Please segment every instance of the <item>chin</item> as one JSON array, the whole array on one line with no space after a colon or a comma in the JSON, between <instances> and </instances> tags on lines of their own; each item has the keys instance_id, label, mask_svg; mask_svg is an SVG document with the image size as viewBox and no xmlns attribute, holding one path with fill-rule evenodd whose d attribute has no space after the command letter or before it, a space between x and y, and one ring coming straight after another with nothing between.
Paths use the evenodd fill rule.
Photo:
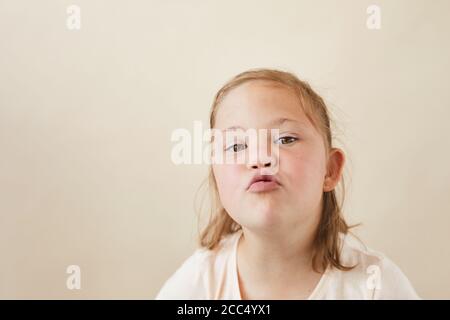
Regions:
<instances>
[{"instance_id":1,"label":"chin","mask_svg":"<svg viewBox=\"0 0 450 320\"><path fill-rule=\"evenodd\" d=\"M262 230L269 229L273 230L274 227L281 226L283 219L281 212L274 207L270 206L256 206L250 210L251 214L249 217L246 217L247 223L251 229L260 229Z\"/></svg>"}]
</instances>

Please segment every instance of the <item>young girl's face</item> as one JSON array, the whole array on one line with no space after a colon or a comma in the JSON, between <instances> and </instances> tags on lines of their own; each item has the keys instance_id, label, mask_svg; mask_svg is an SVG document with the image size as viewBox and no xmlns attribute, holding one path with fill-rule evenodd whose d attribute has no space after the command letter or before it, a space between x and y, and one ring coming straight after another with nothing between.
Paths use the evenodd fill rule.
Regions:
<instances>
[{"instance_id":1,"label":"young girl's face","mask_svg":"<svg viewBox=\"0 0 450 320\"><path fill-rule=\"evenodd\" d=\"M247 163L216 164L212 167L222 205L232 218L242 226L252 230L285 232L307 222L318 222L320 217L322 197L324 190L324 181L327 171L327 163L325 145L322 137L305 115L296 95L290 89L269 81L255 80L243 84L229 91L218 107L215 124L215 129L226 130L231 127L240 127L244 129L279 129L279 135L269 141L272 147L265 150L277 150L277 153L269 152L266 158L249 156ZM249 187L253 178L259 174L271 174L274 181L270 184L261 183ZM241 153L250 152L251 148L229 148L225 153ZM287 119L280 123L281 119Z\"/></svg>"}]
</instances>

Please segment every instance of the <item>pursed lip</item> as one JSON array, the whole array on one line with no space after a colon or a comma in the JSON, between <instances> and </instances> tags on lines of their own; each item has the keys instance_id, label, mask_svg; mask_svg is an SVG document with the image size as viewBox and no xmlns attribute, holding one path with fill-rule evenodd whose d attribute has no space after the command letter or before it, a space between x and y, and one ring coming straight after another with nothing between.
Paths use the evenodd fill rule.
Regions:
<instances>
[{"instance_id":1,"label":"pursed lip","mask_svg":"<svg viewBox=\"0 0 450 320\"><path fill-rule=\"evenodd\" d=\"M247 186L247 190L255 183L262 181L267 183L272 182L276 183L276 185L280 185L280 184L276 176L272 175L257 174L252 178Z\"/></svg>"}]
</instances>

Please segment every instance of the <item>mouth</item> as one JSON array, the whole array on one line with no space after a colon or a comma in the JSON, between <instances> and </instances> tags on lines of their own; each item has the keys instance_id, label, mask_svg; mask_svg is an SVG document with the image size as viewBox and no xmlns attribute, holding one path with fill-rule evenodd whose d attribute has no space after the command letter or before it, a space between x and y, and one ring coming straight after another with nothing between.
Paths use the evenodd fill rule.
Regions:
<instances>
[{"instance_id":1,"label":"mouth","mask_svg":"<svg viewBox=\"0 0 450 320\"><path fill-rule=\"evenodd\" d=\"M253 177L248 186L247 189L248 192L265 192L274 190L280 187L280 184L274 175L257 175Z\"/></svg>"}]
</instances>

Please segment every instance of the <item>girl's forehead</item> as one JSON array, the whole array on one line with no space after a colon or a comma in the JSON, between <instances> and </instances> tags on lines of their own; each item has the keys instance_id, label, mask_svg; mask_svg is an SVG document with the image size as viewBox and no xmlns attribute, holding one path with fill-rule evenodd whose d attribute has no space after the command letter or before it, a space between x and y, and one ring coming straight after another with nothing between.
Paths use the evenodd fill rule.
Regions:
<instances>
[{"instance_id":1,"label":"girl's forehead","mask_svg":"<svg viewBox=\"0 0 450 320\"><path fill-rule=\"evenodd\" d=\"M305 113L298 97L291 89L281 85L275 86L266 82L258 81L251 81L253 82L243 84L236 88L230 90L217 107L215 127L224 129L230 126L239 126L243 127L253 125L261 126L268 125L287 125L297 122L307 126L309 121ZM279 121L283 119L287 119L284 121Z\"/></svg>"},{"instance_id":2,"label":"girl's forehead","mask_svg":"<svg viewBox=\"0 0 450 320\"><path fill-rule=\"evenodd\" d=\"M243 99L243 98L255 100L272 99L292 99L296 97L294 90L286 85L274 81L262 80L252 80L241 84L229 90L223 99L222 103L228 100Z\"/></svg>"}]
</instances>

